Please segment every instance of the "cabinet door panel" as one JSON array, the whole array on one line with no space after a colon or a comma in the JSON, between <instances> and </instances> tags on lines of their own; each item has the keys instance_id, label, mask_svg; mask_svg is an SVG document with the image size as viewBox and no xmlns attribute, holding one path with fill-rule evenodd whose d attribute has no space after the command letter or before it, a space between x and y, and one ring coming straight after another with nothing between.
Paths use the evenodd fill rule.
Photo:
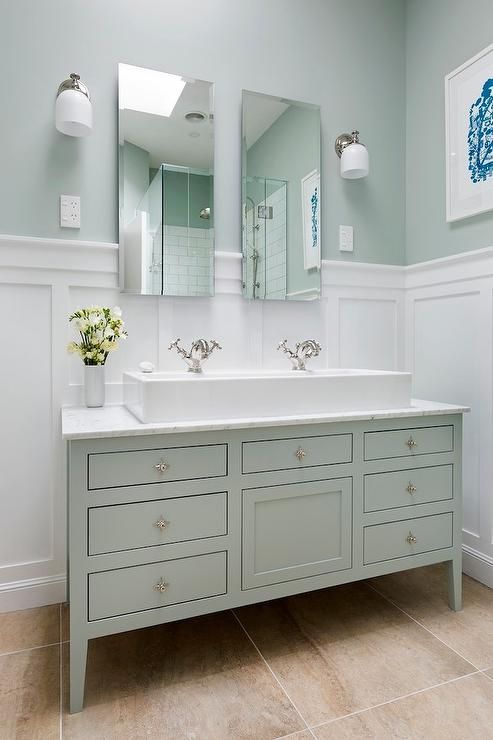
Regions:
<instances>
[{"instance_id":1,"label":"cabinet door panel","mask_svg":"<svg viewBox=\"0 0 493 740\"><path fill-rule=\"evenodd\" d=\"M342 570L351 566L351 543L352 483L350 478L337 479L243 490L243 588L247 589Z\"/></svg>"}]
</instances>

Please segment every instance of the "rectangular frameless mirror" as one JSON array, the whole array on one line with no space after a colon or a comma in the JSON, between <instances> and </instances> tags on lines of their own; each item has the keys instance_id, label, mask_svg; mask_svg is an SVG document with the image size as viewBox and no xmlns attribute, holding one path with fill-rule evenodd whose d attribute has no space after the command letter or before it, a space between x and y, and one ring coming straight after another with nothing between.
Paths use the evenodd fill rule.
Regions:
<instances>
[{"instance_id":1,"label":"rectangular frameless mirror","mask_svg":"<svg viewBox=\"0 0 493 740\"><path fill-rule=\"evenodd\" d=\"M246 298L270 300L313 300L320 296L320 264L321 260L320 221L320 110L318 106L243 90L242 105L242 209L243 293Z\"/></svg>"},{"instance_id":2,"label":"rectangular frameless mirror","mask_svg":"<svg viewBox=\"0 0 493 740\"><path fill-rule=\"evenodd\" d=\"M211 296L214 290L213 167L214 144L213 131L213 83L119 63L119 203L120 225L120 287L122 291L137 294L183 296Z\"/></svg>"}]
</instances>

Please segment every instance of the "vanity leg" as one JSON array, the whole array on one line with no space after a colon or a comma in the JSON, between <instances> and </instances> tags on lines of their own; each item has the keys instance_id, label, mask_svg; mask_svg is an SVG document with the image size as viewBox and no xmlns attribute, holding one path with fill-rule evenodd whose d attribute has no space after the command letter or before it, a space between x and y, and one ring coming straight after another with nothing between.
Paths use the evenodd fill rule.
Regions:
<instances>
[{"instance_id":1,"label":"vanity leg","mask_svg":"<svg viewBox=\"0 0 493 740\"><path fill-rule=\"evenodd\" d=\"M76 713L81 711L83 707L87 656L88 640L84 638L79 639L70 639L70 713Z\"/></svg>"},{"instance_id":2,"label":"vanity leg","mask_svg":"<svg viewBox=\"0 0 493 740\"><path fill-rule=\"evenodd\" d=\"M462 608L462 562L461 558L457 558L447 563L448 569L448 600L450 608L455 611L460 611Z\"/></svg>"}]
</instances>

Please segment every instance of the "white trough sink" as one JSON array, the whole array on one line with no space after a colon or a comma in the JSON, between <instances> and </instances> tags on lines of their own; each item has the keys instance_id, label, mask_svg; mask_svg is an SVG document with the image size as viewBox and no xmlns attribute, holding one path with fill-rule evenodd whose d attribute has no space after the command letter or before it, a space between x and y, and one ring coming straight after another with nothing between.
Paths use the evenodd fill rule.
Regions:
<instances>
[{"instance_id":1,"label":"white trough sink","mask_svg":"<svg viewBox=\"0 0 493 740\"><path fill-rule=\"evenodd\" d=\"M209 372L205 371L201 374L187 373L155 373L127 372L123 374L125 406L143 423L245 419L258 419L350 412L409 408L411 404L411 374L399 372L341 369L307 371Z\"/></svg>"}]
</instances>

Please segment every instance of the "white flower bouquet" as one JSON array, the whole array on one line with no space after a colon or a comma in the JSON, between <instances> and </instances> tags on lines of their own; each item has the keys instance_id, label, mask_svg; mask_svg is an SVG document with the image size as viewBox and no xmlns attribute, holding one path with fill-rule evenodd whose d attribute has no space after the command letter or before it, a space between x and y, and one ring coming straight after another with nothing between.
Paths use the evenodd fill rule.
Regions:
<instances>
[{"instance_id":1,"label":"white flower bouquet","mask_svg":"<svg viewBox=\"0 0 493 740\"><path fill-rule=\"evenodd\" d=\"M69 316L69 321L73 322L80 335L80 342L70 342L67 347L68 351L79 355L86 366L96 366L104 365L109 353L117 349L120 339L125 339L127 335L121 315L121 311L119 307L110 308L97 306L93 306L78 310Z\"/></svg>"}]
</instances>

